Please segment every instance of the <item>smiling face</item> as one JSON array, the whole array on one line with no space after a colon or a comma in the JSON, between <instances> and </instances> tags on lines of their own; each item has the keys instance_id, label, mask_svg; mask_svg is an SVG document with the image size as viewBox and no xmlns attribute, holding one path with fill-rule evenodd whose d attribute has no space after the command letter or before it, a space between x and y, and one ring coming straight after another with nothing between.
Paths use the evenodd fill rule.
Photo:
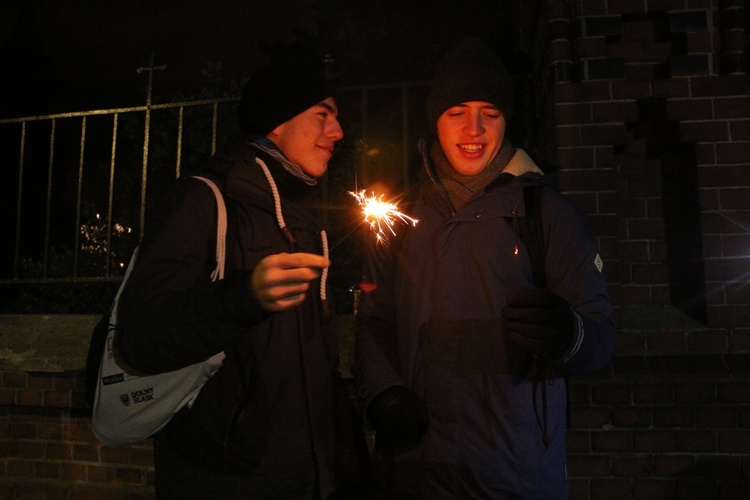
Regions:
<instances>
[{"instance_id":1,"label":"smiling face","mask_svg":"<svg viewBox=\"0 0 750 500\"><path fill-rule=\"evenodd\" d=\"M335 143L343 137L343 132L337 118L338 110L334 99L329 97L278 126L266 136L271 140L281 149L288 159L299 166L304 172L312 177L319 178L327 172L328 162L333 154Z\"/></svg>"},{"instance_id":2,"label":"smiling face","mask_svg":"<svg viewBox=\"0 0 750 500\"><path fill-rule=\"evenodd\" d=\"M490 163L502 146L506 127L505 117L497 107L487 102L481 101L470 101L449 108L437 119L437 133L440 144L447 158L454 169L462 175L476 175L482 172Z\"/></svg>"}]
</instances>

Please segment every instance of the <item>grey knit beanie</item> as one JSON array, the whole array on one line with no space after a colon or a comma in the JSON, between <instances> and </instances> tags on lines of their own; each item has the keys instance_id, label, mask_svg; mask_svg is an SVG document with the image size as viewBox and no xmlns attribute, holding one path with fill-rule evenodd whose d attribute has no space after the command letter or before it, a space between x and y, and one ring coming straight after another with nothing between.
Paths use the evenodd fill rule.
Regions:
<instances>
[{"instance_id":1,"label":"grey knit beanie","mask_svg":"<svg viewBox=\"0 0 750 500\"><path fill-rule=\"evenodd\" d=\"M432 133L436 135L436 122L445 110L460 103L472 101L483 101L491 103L503 112L507 123L511 119L513 105L513 84L509 74L500 57L478 38L474 37L465 40L446 52L439 61L434 73L426 103L426 113L427 123Z\"/></svg>"},{"instance_id":2,"label":"grey knit beanie","mask_svg":"<svg viewBox=\"0 0 750 500\"><path fill-rule=\"evenodd\" d=\"M242 93L238 111L239 126L246 137L251 134L265 136L278 126L327 98L334 96L334 85L325 77L323 65L276 64L256 71L246 84Z\"/></svg>"}]
</instances>

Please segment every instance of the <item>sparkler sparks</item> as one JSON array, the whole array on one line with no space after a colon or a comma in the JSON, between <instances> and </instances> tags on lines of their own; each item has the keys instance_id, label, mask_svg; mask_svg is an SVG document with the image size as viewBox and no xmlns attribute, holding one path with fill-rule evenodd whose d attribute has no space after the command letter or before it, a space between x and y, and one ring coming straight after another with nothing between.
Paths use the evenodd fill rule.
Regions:
<instances>
[{"instance_id":1,"label":"sparkler sparks","mask_svg":"<svg viewBox=\"0 0 750 500\"><path fill-rule=\"evenodd\" d=\"M367 196L364 189L357 193L349 191L349 194L356 198L361 207L365 222L369 224L371 229L375 232L377 242L384 243L387 238L386 229L395 236L394 226L396 222L401 222L405 224L411 223L414 227L419 221L399 211L397 203L382 201L383 194L377 197L373 194Z\"/></svg>"}]
</instances>

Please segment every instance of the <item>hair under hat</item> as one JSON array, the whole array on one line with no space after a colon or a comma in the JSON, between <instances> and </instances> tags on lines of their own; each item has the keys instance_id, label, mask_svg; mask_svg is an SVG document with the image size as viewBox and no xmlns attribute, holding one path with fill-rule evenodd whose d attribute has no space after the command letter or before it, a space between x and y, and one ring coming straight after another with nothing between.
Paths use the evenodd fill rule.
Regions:
<instances>
[{"instance_id":1,"label":"hair under hat","mask_svg":"<svg viewBox=\"0 0 750 500\"><path fill-rule=\"evenodd\" d=\"M257 71L246 83L242 93L238 111L239 126L245 135L255 134L265 136L278 126L334 94L334 87L325 77L323 65L285 65L278 64Z\"/></svg>"},{"instance_id":2,"label":"hair under hat","mask_svg":"<svg viewBox=\"0 0 750 500\"><path fill-rule=\"evenodd\" d=\"M504 114L506 121L510 121L513 105L513 84L509 74L500 57L478 38L472 37L463 41L444 54L436 66L426 104L426 113L427 123L432 133L436 135L436 124L438 119L448 108L468 101L484 101L494 104Z\"/></svg>"}]
</instances>

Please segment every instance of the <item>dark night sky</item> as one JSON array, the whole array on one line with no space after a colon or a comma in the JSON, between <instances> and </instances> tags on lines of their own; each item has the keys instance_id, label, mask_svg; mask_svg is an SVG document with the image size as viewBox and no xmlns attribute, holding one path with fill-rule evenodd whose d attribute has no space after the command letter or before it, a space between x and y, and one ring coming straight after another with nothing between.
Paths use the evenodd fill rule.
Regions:
<instances>
[{"instance_id":1,"label":"dark night sky","mask_svg":"<svg viewBox=\"0 0 750 500\"><path fill-rule=\"evenodd\" d=\"M3 66L1 116L16 111L66 108L80 102L108 105L129 105L134 98L139 105L145 97L146 73L137 73L136 69L149 64L151 53L155 53L155 65L167 64L166 70L154 74L156 90L187 91L198 87L207 80L200 73L208 63L223 62L227 79L244 77L249 64L259 53L259 40L269 43L291 41L295 31L312 32L316 29L313 0L275 0L271 2L232 0L142 0L128 1L106 0L2 0L0 8L0 60Z\"/></svg>"},{"instance_id":2,"label":"dark night sky","mask_svg":"<svg viewBox=\"0 0 750 500\"><path fill-rule=\"evenodd\" d=\"M288 43L300 36L323 35L338 61L344 61L356 83L420 79L426 74L424 70L456 37L477 33L490 38L501 51L510 46L506 39L518 35L518 20L509 15L514 0L463 0L458 8L454 0L147 0L1 0L0 11L0 118L90 109L144 104L148 75L136 69L148 65L153 52L156 66L166 64L167 68L154 74L154 94L166 98L171 94L194 95L209 83L201 73L211 62L223 64L222 81L241 81L261 54L261 44ZM318 11L318 3L326 6Z\"/></svg>"}]
</instances>

